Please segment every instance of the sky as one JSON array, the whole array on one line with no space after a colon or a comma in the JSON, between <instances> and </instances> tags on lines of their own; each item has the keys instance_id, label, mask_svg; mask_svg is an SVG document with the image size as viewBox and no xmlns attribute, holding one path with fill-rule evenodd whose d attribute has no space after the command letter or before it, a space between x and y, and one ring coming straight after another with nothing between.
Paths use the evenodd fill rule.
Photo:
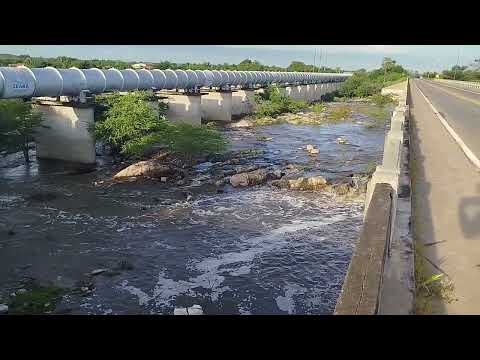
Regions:
<instances>
[{"instance_id":1,"label":"sky","mask_svg":"<svg viewBox=\"0 0 480 360\"><path fill-rule=\"evenodd\" d=\"M410 70L427 71L440 71L457 64L462 65L468 65L475 59L480 57L480 45L0 45L0 53L49 57L66 56L84 59L106 59L145 62L158 62L166 60L179 63L188 62L238 63L247 58L269 65L287 66L292 61L302 61L308 64L314 64L332 67L339 67L345 70L354 70L362 68L369 70L380 67L383 57L387 56L392 58L404 67Z\"/></svg>"}]
</instances>

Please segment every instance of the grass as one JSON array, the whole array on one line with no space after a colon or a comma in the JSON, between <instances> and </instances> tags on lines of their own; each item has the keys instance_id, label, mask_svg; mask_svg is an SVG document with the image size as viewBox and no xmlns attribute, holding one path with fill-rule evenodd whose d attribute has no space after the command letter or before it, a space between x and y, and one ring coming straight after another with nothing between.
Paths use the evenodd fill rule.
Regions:
<instances>
[{"instance_id":1,"label":"grass","mask_svg":"<svg viewBox=\"0 0 480 360\"><path fill-rule=\"evenodd\" d=\"M423 246L415 242L415 279L416 295L415 312L419 315L426 315L433 314L434 312L433 306L435 302L439 302L450 303L456 300L454 296L454 287L452 282L442 273L435 273L433 274L427 270L426 263L427 261L424 255L424 250Z\"/></svg>"},{"instance_id":2,"label":"grass","mask_svg":"<svg viewBox=\"0 0 480 360\"><path fill-rule=\"evenodd\" d=\"M317 103L313 105L312 104L311 108L314 113L319 114L325 112L326 108L326 105L323 103Z\"/></svg>"},{"instance_id":3,"label":"grass","mask_svg":"<svg viewBox=\"0 0 480 360\"><path fill-rule=\"evenodd\" d=\"M17 295L11 299L9 306L9 313L16 314L43 314L54 310L57 304L65 293L65 290L55 287L36 287L26 292Z\"/></svg>"},{"instance_id":4,"label":"grass","mask_svg":"<svg viewBox=\"0 0 480 360\"><path fill-rule=\"evenodd\" d=\"M383 106L395 102L395 99L390 95L375 94L370 97L370 100L374 103L379 106Z\"/></svg>"},{"instance_id":5,"label":"grass","mask_svg":"<svg viewBox=\"0 0 480 360\"><path fill-rule=\"evenodd\" d=\"M399 79L394 81L389 81L385 82L384 87L388 87L396 84L401 83L407 80L407 77L403 77Z\"/></svg>"},{"instance_id":6,"label":"grass","mask_svg":"<svg viewBox=\"0 0 480 360\"><path fill-rule=\"evenodd\" d=\"M346 106L341 106L339 107L335 107L330 110L329 116L329 120L334 121L334 122L346 120L350 115L352 113L352 109L350 107Z\"/></svg>"}]
</instances>

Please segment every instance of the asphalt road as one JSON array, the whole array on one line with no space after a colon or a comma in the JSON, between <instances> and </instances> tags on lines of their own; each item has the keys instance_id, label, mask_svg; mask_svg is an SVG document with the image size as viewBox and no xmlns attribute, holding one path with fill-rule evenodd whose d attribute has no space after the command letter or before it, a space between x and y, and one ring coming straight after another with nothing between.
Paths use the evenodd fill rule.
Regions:
<instances>
[{"instance_id":1,"label":"asphalt road","mask_svg":"<svg viewBox=\"0 0 480 360\"><path fill-rule=\"evenodd\" d=\"M450 302L446 301L434 302L432 306L432 314L480 314L480 172L465 155L458 144L449 133L420 92L419 88L433 105L446 119L449 124L473 152L480 158L480 94L474 94L425 81L413 80L410 84L410 103L412 138L411 143L411 166L414 239L417 243L424 245L423 254L428 259L429 271L433 274L443 273L454 284L454 292L448 296L458 300Z\"/></svg>"},{"instance_id":2,"label":"asphalt road","mask_svg":"<svg viewBox=\"0 0 480 360\"><path fill-rule=\"evenodd\" d=\"M450 87L436 81L416 80L415 83L429 100L473 153L480 159L480 92L474 92L471 90L466 90Z\"/></svg>"}]
</instances>

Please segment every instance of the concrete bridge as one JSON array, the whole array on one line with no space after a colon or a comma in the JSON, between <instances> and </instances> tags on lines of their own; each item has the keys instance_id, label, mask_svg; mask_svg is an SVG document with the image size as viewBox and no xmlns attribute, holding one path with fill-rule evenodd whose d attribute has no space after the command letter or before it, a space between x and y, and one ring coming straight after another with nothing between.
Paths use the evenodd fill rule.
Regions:
<instances>
[{"instance_id":1,"label":"concrete bridge","mask_svg":"<svg viewBox=\"0 0 480 360\"><path fill-rule=\"evenodd\" d=\"M386 136L382 164L377 167L368 185L363 228L348 270L336 308L335 314L480 314L480 287L476 285L480 279L480 122L480 83L448 80L411 80L382 90L398 97L398 104L392 116L390 129ZM427 299L415 289L422 289L422 281L438 274L444 282L441 296L432 296ZM414 266L414 259L422 264Z\"/></svg>"},{"instance_id":2,"label":"concrete bridge","mask_svg":"<svg viewBox=\"0 0 480 360\"><path fill-rule=\"evenodd\" d=\"M277 85L282 93L293 99L308 102L320 101L324 95L340 90L341 84L352 74L284 72L204 70L142 70L124 69L57 69L52 67L40 68L21 67L0 67L0 99L16 98L31 99L36 107L44 116L44 123L49 129L40 129L36 141L38 158L61 160L86 164L95 164L95 140L89 130L94 121L95 95L116 92L123 93L140 90L150 91L157 99L151 102L152 108L157 109L160 101L168 104L167 120L174 122L187 122L194 125L200 125L203 120L230 122L236 117L252 113L255 109L255 92L262 92L268 85Z\"/></svg>"}]
</instances>

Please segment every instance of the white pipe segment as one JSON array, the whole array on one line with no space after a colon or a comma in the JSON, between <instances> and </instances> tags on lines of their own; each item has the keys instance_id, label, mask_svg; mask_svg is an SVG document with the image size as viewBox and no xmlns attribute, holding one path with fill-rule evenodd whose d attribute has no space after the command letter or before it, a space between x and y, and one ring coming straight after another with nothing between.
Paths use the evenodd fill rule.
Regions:
<instances>
[{"instance_id":1,"label":"white pipe segment","mask_svg":"<svg viewBox=\"0 0 480 360\"><path fill-rule=\"evenodd\" d=\"M120 70L112 68L104 70L95 68L85 69L72 68L68 69L58 69L51 67L29 69L23 65L18 67L0 67L0 98L29 98L35 96L78 96L82 90L87 90L94 94L112 91L127 91L157 89L190 89L204 87L254 86L255 85L308 83L309 84L337 82L344 81L353 74L290 72L284 72L205 70L152 70L143 69L139 70L128 69Z\"/></svg>"},{"instance_id":2,"label":"white pipe segment","mask_svg":"<svg viewBox=\"0 0 480 360\"><path fill-rule=\"evenodd\" d=\"M111 68L107 70L102 70L105 76L106 80L106 91L113 91L117 90L118 91L123 89L124 79L122 74L119 70L114 68Z\"/></svg>"},{"instance_id":3,"label":"white pipe segment","mask_svg":"<svg viewBox=\"0 0 480 360\"><path fill-rule=\"evenodd\" d=\"M220 72L221 71L216 70L212 70L213 78L212 86L217 87L221 86L222 84L222 76Z\"/></svg>"},{"instance_id":4,"label":"white pipe segment","mask_svg":"<svg viewBox=\"0 0 480 360\"><path fill-rule=\"evenodd\" d=\"M182 70L175 70L178 80L176 87L178 89L183 89L187 86L188 82L188 76L186 72Z\"/></svg>"},{"instance_id":5,"label":"white pipe segment","mask_svg":"<svg viewBox=\"0 0 480 360\"><path fill-rule=\"evenodd\" d=\"M139 78L139 82L138 89L143 90L148 90L153 88L154 80L152 73L148 70L144 69L136 70L136 71Z\"/></svg>"},{"instance_id":6,"label":"white pipe segment","mask_svg":"<svg viewBox=\"0 0 480 360\"><path fill-rule=\"evenodd\" d=\"M213 86L215 76L214 78L214 76L213 72L209 70L208 70L203 71L203 72L206 78L204 86L209 87Z\"/></svg>"},{"instance_id":7,"label":"white pipe segment","mask_svg":"<svg viewBox=\"0 0 480 360\"><path fill-rule=\"evenodd\" d=\"M174 70L168 69L163 71L166 77L165 89L171 90L169 89L174 89L177 87L178 79L177 75Z\"/></svg>"},{"instance_id":8,"label":"white pipe segment","mask_svg":"<svg viewBox=\"0 0 480 360\"><path fill-rule=\"evenodd\" d=\"M195 71L189 69L185 71L187 75L188 78L188 82L185 88L189 89L193 89L194 88L199 84L199 80L197 75Z\"/></svg>"},{"instance_id":9,"label":"white pipe segment","mask_svg":"<svg viewBox=\"0 0 480 360\"><path fill-rule=\"evenodd\" d=\"M166 84L166 76L164 72L160 70L156 69L152 69L151 72L154 79L153 86L156 89L161 90L159 89L164 89Z\"/></svg>"},{"instance_id":10,"label":"white pipe segment","mask_svg":"<svg viewBox=\"0 0 480 360\"><path fill-rule=\"evenodd\" d=\"M195 72L197 76L198 81L196 85L198 87L206 86L207 82L207 77L205 72L200 70L195 70Z\"/></svg>"},{"instance_id":11,"label":"white pipe segment","mask_svg":"<svg viewBox=\"0 0 480 360\"><path fill-rule=\"evenodd\" d=\"M124 80L122 91L128 91L137 90L139 85L139 77L136 71L132 69L127 69L123 70L120 70Z\"/></svg>"}]
</instances>

